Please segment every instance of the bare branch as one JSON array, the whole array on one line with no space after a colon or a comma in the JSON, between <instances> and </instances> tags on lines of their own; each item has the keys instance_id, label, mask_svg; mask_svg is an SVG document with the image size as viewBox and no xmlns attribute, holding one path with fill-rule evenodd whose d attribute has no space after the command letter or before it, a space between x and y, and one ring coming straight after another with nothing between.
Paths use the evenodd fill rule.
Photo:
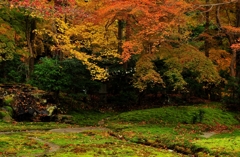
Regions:
<instances>
[{"instance_id":1,"label":"bare branch","mask_svg":"<svg viewBox=\"0 0 240 157\"><path fill-rule=\"evenodd\" d=\"M230 0L229 2L215 3L209 4L195 5L196 7L197 5L197 8L205 7L210 6L212 7L215 6L223 5L232 3L236 3L239 1L237 0Z\"/></svg>"},{"instance_id":2,"label":"bare branch","mask_svg":"<svg viewBox=\"0 0 240 157\"><path fill-rule=\"evenodd\" d=\"M236 3L239 1L237 0L230 0L229 2L215 3L208 4L194 5L197 7L193 10L197 10L204 7L209 7L211 8L203 12L207 12L211 11L214 6L226 5L227 4Z\"/></svg>"}]
</instances>

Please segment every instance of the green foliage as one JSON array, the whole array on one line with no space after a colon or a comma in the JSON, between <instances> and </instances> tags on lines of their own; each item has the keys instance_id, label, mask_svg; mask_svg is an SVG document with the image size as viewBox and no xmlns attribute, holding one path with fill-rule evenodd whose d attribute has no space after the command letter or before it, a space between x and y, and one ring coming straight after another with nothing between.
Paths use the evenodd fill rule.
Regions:
<instances>
[{"instance_id":1,"label":"green foliage","mask_svg":"<svg viewBox=\"0 0 240 157\"><path fill-rule=\"evenodd\" d=\"M97 89L99 85L95 81L91 81L91 77L88 70L86 70L86 67L79 60L72 58L74 59L68 59L61 61L60 61L56 59L46 58L42 58L39 63L35 65L34 71L30 83L42 89L49 91L63 91L69 93L70 95L73 94L75 95L79 93L84 93L86 97L86 93L88 90L92 90L95 88ZM86 92L82 91L85 90Z\"/></svg>"},{"instance_id":2,"label":"green foliage","mask_svg":"<svg viewBox=\"0 0 240 157\"><path fill-rule=\"evenodd\" d=\"M193 38L197 37L202 33L204 32L205 28L205 26L201 24L202 25L197 25L196 27L192 28L192 32L191 37Z\"/></svg>"},{"instance_id":3,"label":"green foliage","mask_svg":"<svg viewBox=\"0 0 240 157\"><path fill-rule=\"evenodd\" d=\"M69 81L67 85L68 86L64 86L64 90L70 93L76 94L79 92L83 93L84 95L82 96L86 96L87 92L93 93L97 91L100 87L100 83L95 81L91 80L91 76L85 65L83 65L81 61L75 58L71 58L73 59L67 59L60 62L60 63L63 68L64 78Z\"/></svg>"},{"instance_id":4,"label":"green foliage","mask_svg":"<svg viewBox=\"0 0 240 157\"><path fill-rule=\"evenodd\" d=\"M64 86L68 85L69 81L67 78L63 77L64 76L63 67L60 65L58 60L54 59L46 58L42 58L40 63L35 65L34 71L30 83L33 85L45 90L50 91L59 91L63 89L63 85Z\"/></svg>"},{"instance_id":5,"label":"green foliage","mask_svg":"<svg viewBox=\"0 0 240 157\"><path fill-rule=\"evenodd\" d=\"M4 62L1 62L0 65L2 68L0 70L0 75L1 77L0 82L6 83L4 82L22 83L26 81L27 65L20 61L20 56L16 54L15 53L13 60L9 60Z\"/></svg>"},{"instance_id":6,"label":"green foliage","mask_svg":"<svg viewBox=\"0 0 240 157\"><path fill-rule=\"evenodd\" d=\"M240 109L239 102L240 104L240 96L239 98L240 93L239 82L239 78L233 77L229 77L227 84L226 83L223 97L223 102L226 104L227 108L228 108L233 111L239 111Z\"/></svg>"},{"instance_id":7,"label":"green foliage","mask_svg":"<svg viewBox=\"0 0 240 157\"><path fill-rule=\"evenodd\" d=\"M218 73L216 68L209 58L204 56L204 54L198 51L196 48L189 45L179 45L175 48L168 45L164 45L160 50L159 56L154 62L158 72L162 77L166 91L169 92L174 90L187 91L193 94L200 94L211 85L216 85L222 80ZM200 90L202 92L196 92Z\"/></svg>"}]
</instances>

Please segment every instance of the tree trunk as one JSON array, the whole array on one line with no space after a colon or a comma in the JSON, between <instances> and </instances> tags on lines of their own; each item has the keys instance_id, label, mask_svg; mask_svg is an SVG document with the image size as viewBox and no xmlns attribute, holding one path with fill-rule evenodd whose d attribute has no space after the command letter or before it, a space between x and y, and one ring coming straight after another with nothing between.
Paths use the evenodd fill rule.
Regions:
<instances>
[{"instance_id":1,"label":"tree trunk","mask_svg":"<svg viewBox=\"0 0 240 157\"><path fill-rule=\"evenodd\" d=\"M29 68L27 76L27 80L29 80L32 73L34 69L34 59L35 55L34 54L34 50L35 36L36 36L34 31L36 28L36 20L34 19L29 19L29 16L28 16L25 21L26 23L26 35L28 50L29 50L28 65Z\"/></svg>"},{"instance_id":2,"label":"tree trunk","mask_svg":"<svg viewBox=\"0 0 240 157\"><path fill-rule=\"evenodd\" d=\"M235 56L236 58L235 59L236 71L235 76L238 78L240 78L240 52L239 50L234 53L236 53ZM240 27L240 2L239 0L236 4L236 27ZM235 38L236 43L237 42L239 37L239 36L238 34Z\"/></svg>"},{"instance_id":3,"label":"tree trunk","mask_svg":"<svg viewBox=\"0 0 240 157\"><path fill-rule=\"evenodd\" d=\"M231 57L230 71L231 76L234 77L236 76L236 70L235 66L236 60L236 52L237 51L233 50L232 59Z\"/></svg>"},{"instance_id":4,"label":"tree trunk","mask_svg":"<svg viewBox=\"0 0 240 157\"><path fill-rule=\"evenodd\" d=\"M208 33L209 31L210 22L210 18L209 11L208 11L210 8L208 5L206 8L207 12L206 12L205 16L206 20L205 23L206 21L205 26L205 32ZM205 48L205 56L208 57L209 57L210 43L208 39L209 38L205 38L205 46L204 44ZM209 2L209 0L206 0L206 4L210 3Z\"/></svg>"},{"instance_id":5,"label":"tree trunk","mask_svg":"<svg viewBox=\"0 0 240 157\"><path fill-rule=\"evenodd\" d=\"M121 54L122 54L123 50L122 48L123 40L123 35L124 25L124 21L122 20L118 20L118 53Z\"/></svg>"}]
</instances>

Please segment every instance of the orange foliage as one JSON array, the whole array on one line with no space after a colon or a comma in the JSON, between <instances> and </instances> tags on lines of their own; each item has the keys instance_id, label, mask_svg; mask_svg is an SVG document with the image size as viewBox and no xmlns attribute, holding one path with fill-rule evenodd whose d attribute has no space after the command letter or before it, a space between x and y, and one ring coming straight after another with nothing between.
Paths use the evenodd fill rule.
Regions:
<instances>
[{"instance_id":1,"label":"orange foliage","mask_svg":"<svg viewBox=\"0 0 240 157\"><path fill-rule=\"evenodd\" d=\"M216 49L212 48L211 50L210 48L209 54L209 58L217 65L217 69L220 70L228 70L231 62L231 54L224 50L218 49Z\"/></svg>"},{"instance_id":2,"label":"orange foliage","mask_svg":"<svg viewBox=\"0 0 240 157\"><path fill-rule=\"evenodd\" d=\"M240 34L240 28L239 27L235 27L231 26L227 25L229 26L223 26L223 27L227 32L236 34Z\"/></svg>"},{"instance_id":3,"label":"orange foliage","mask_svg":"<svg viewBox=\"0 0 240 157\"><path fill-rule=\"evenodd\" d=\"M233 44L231 45L231 49L238 51L240 50L240 43L235 43L237 44Z\"/></svg>"},{"instance_id":4,"label":"orange foliage","mask_svg":"<svg viewBox=\"0 0 240 157\"><path fill-rule=\"evenodd\" d=\"M106 28L111 25L116 21L122 20L126 23L125 30L132 33L130 34L125 33L125 37L126 41L123 41L123 50L122 57L125 62L130 58L132 54L141 53L153 53L156 51L156 47L166 38L167 38L174 29L175 28L179 28L184 22L184 13L188 10L190 6L185 2L181 0L177 1L173 0L166 0L159 2L154 1L150 0L136 0L132 1L126 0L121 0L115 1L109 0L105 0L103 3L104 6L99 9L96 13L96 21L100 23L104 22L106 24Z\"/></svg>"}]
</instances>

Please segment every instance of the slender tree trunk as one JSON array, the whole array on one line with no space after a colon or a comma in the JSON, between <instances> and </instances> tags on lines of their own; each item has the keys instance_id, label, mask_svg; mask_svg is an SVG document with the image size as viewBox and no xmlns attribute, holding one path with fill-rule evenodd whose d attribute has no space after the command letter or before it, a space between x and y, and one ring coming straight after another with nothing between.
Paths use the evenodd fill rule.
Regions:
<instances>
[{"instance_id":1,"label":"slender tree trunk","mask_svg":"<svg viewBox=\"0 0 240 157\"><path fill-rule=\"evenodd\" d=\"M240 78L240 52L239 50L234 53L236 53L235 55L236 59L235 57L236 72L235 74L237 78ZM239 0L236 4L236 27L238 27L239 29L240 25L240 2ZM235 38L235 41L238 42L238 38L240 37L238 34Z\"/></svg>"},{"instance_id":2,"label":"slender tree trunk","mask_svg":"<svg viewBox=\"0 0 240 157\"><path fill-rule=\"evenodd\" d=\"M6 61L2 61L1 64L0 64L3 71L3 74L2 75L5 81L7 79L5 67L6 63Z\"/></svg>"},{"instance_id":3,"label":"slender tree trunk","mask_svg":"<svg viewBox=\"0 0 240 157\"><path fill-rule=\"evenodd\" d=\"M31 78L30 77L34 69L34 56L35 58L34 51L35 35L34 29L35 31L36 27L36 20L34 19L29 19L29 17L27 17L25 21L26 23L26 34L27 44L29 52L28 65L29 68L27 76L27 80Z\"/></svg>"},{"instance_id":4,"label":"slender tree trunk","mask_svg":"<svg viewBox=\"0 0 240 157\"><path fill-rule=\"evenodd\" d=\"M209 11L209 7L210 6L206 7L207 13L206 11L205 18L206 18L205 21L206 19L205 24L205 32L208 33L209 32L210 20L210 15L208 9ZM209 38L205 38L205 56L208 57L209 57L210 43L208 39ZM206 4L210 3L209 2L209 0L206 0Z\"/></svg>"},{"instance_id":5,"label":"slender tree trunk","mask_svg":"<svg viewBox=\"0 0 240 157\"><path fill-rule=\"evenodd\" d=\"M235 77L236 75L235 65L236 61L236 52L237 51L233 50L232 59L231 57L230 71L232 77Z\"/></svg>"},{"instance_id":6,"label":"slender tree trunk","mask_svg":"<svg viewBox=\"0 0 240 157\"><path fill-rule=\"evenodd\" d=\"M121 54L122 54L123 50L122 48L123 40L123 35L124 25L124 21L122 20L118 20L118 53Z\"/></svg>"},{"instance_id":7,"label":"slender tree trunk","mask_svg":"<svg viewBox=\"0 0 240 157\"><path fill-rule=\"evenodd\" d=\"M219 16L221 6L217 6L216 9L215 13L216 15L216 22L219 29L221 28L221 24ZM216 2L220 3L219 0Z\"/></svg>"}]
</instances>

